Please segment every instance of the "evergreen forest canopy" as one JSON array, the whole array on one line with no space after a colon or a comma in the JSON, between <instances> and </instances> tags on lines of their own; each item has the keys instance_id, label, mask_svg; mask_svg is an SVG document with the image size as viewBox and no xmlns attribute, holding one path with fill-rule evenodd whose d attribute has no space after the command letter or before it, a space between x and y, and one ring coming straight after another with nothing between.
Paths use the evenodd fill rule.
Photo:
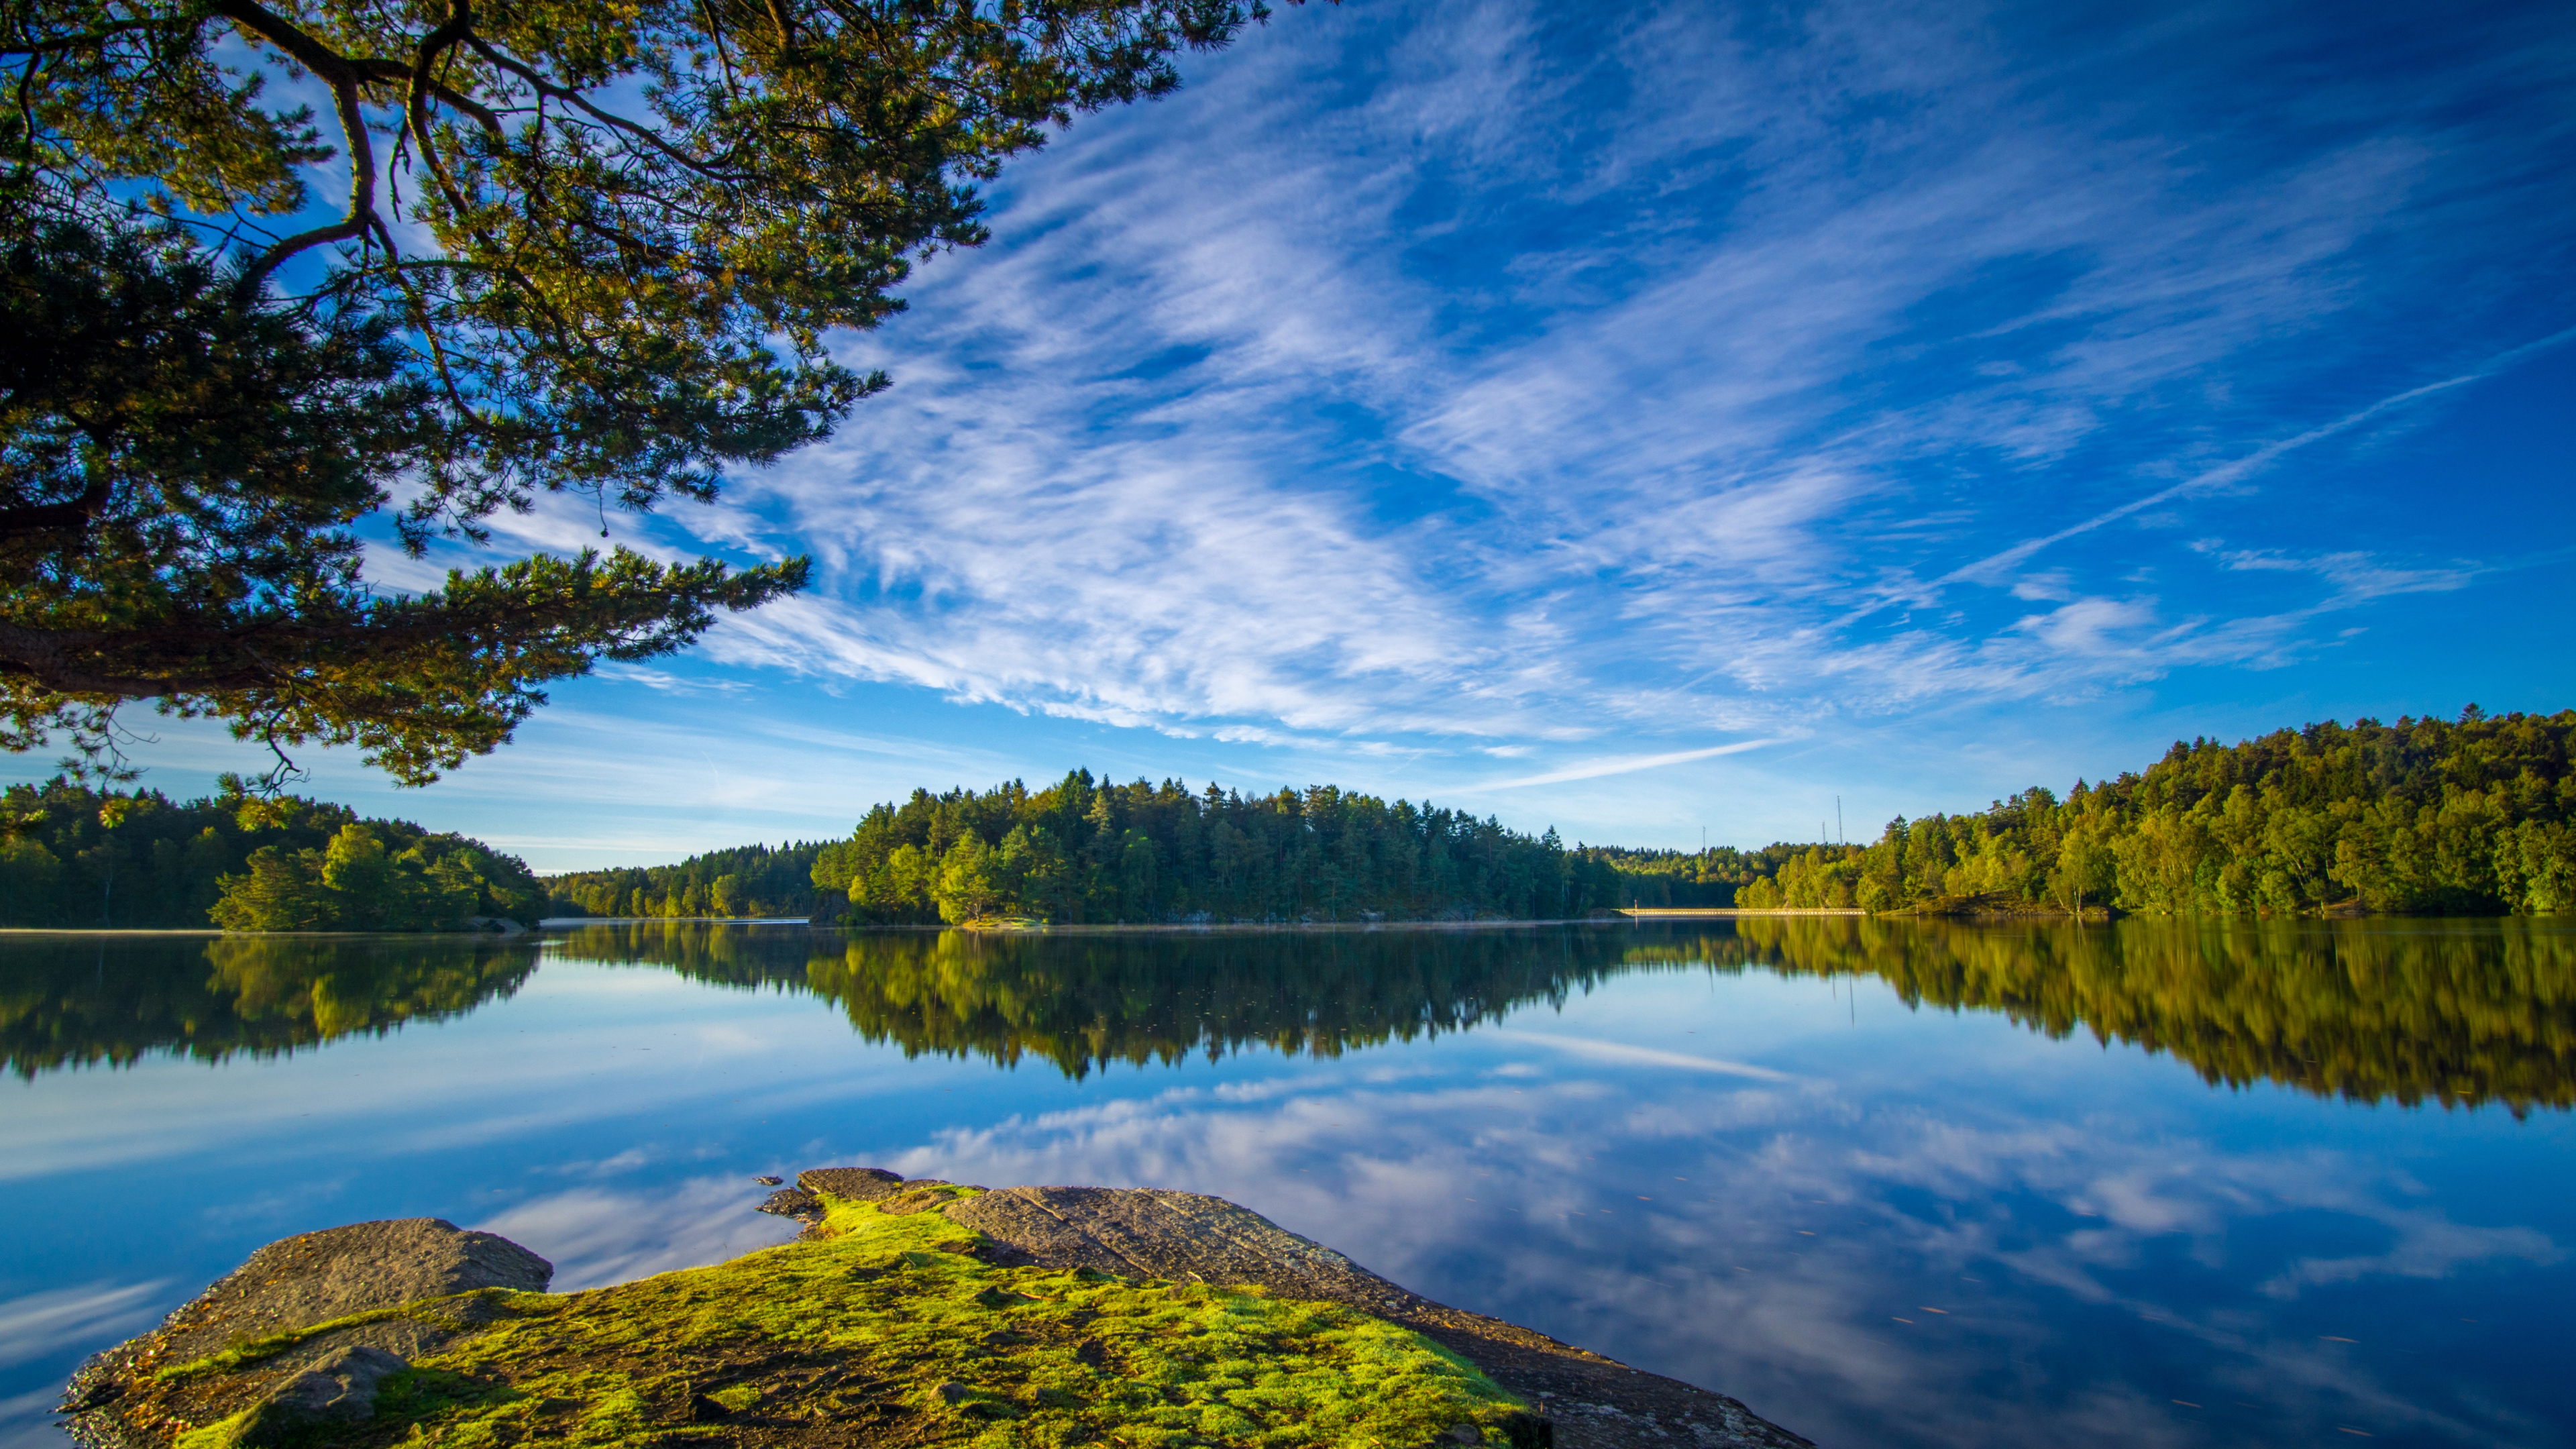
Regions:
<instances>
[{"instance_id":1,"label":"evergreen forest canopy","mask_svg":"<svg viewBox=\"0 0 2576 1449\"><path fill-rule=\"evenodd\" d=\"M908 802L873 807L846 840L770 851L760 846L650 871L593 871L549 880L558 914L691 916L722 893L768 905L785 866L805 863L804 909L778 912L875 925L939 924L995 916L1031 917L1058 923L1261 921L1273 922L1565 917L1627 902L1625 879L1608 852L1565 848L1552 831L1536 838L1458 812L1316 786L1254 797L1209 786L1197 794L1179 782L1114 784L1080 769L1035 793L1016 780L986 792L916 790Z\"/></svg>"},{"instance_id":2,"label":"evergreen forest canopy","mask_svg":"<svg viewBox=\"0 0 2576 1449\"><path fill-rule=\"evenodd\" d=\"M58 779L45 786L12 785L0 799L0 926L61 929L202 929L211 924L242 931L342 930L407 931L460 928L479 918L531 922L544 907L544 887L522 861L473 840L396 820L361 820L346 807L290 797L255 798L230 781L224 796L177 804L158 792L104 793Z\"/></svg>"},{"instance_id":3,"label":"evergreen forest canopy","mask_svg":"<svg viewBox=\"0 0 2576 1449\"><path fill-rule=\"evenodd\" d=\"M659 563L633 550L525 557L415 593L383 592L364 579L359 524L395 505L386 530L415 555L441 537L488 544L491 518L566 492L607 513L716 497L721 476L822 438L888 380L829 360L833 329L873 327L903 307L894 291L925 256L985 241L979 186L1078 114L1171 91L1180 52L1224 45L1264 11L1225 0L685 0L603 5L561 0L351 6L327 0L9 0L0 14L0 317L0 748L31 749L68 730L80 768L120 777L114 710L129 701L215 718L278 752L268 790L294 771L287 745L350 744L401 782L417 784L506 740L553 680L686 646L723 610L748 609L805 586L809 561ZM325 116L272 90L327 96Z\"/></svg>"},{"instance_id":4,"label":"evergreen forest canopy","mask_svg":"<svg viewBox=\"0 0 2576 1449\"><path fill-rule=\"evenodd\" d=\"M935 924L1003 914L1060 923L1561 918L1635 905L2029 914L2563 914L2576 910L2576 714L2487 716L2472 707L2457 719L2312 725L2226 746L2207 739L2177 744L2154 766L2059 796L2036 786L1982 812L1894 821L1872 846L1794 845L1681 852L1564 845L1552 830L1535 837L1449 810L1318 786L1255 796L1170 782L1115 785L1078 770L1037 793L1015 781L980 794L958 789L874 807L845 841L720 852L671 867L569 874L550 881L556 914L602 916L803 915L858 924Z\"/></svg>"},{"instance_id":5,"label":"evergreen forest canopy","mask_svg":"<svg viewBox=\"0 0 2576 1449\"><path fill-rule=\"evenodd\" d=\"M1978 814L1893 821L1875 845L1802 850L1736 896L1743 906L2075 912L2094 905L2151 915L2372 913L2557 915L2576 911L2576 714L2486 716L2473 705L2456 718L2316 724L2226 746L2207 739L2177 744L2150 769L2089 786L2080 781L2064 800L2037 786Z\"/></svg>"}]
</instances>

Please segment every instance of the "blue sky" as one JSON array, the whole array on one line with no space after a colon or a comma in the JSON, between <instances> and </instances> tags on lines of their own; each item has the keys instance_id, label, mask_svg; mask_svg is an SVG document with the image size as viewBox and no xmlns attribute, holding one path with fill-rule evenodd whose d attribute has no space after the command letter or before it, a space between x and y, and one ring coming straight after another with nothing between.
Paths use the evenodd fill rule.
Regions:
<instances>
[{"instance_id":1,"label":"blue sky","mask_svg":"<svg viewBox=\"0 0 2576 1449\"><path fill-rule=\"evenodd\" d=\"M1194 60L1179 96L1083 120L994 189L994 243L923 267L904 315L841 351L896 378L831 441L734 483L725 503L617 524L620 540L667 553L815 556L812 594L722 627L694 654L567 684L513 746L414 793L318 755L309 791L483 836L547 868L655 861L739 840L838 835L871 800L1071 768L1263 789L1320 781L1469 808L1596 842L1754 844L1883 821L2144 765L2176 737L2241 735L2318 718L2576 706L2576 418L2576 11L2563 6L1669 5L1355 4L1288 9L1226 53ZM214 731L162 721L136 757L174 794L259 761ZM571 507L505 522L504 546L573 549L598 525ZM419 566L384 558L389 585L426 582Z\"/></svg>"}]
</instances>

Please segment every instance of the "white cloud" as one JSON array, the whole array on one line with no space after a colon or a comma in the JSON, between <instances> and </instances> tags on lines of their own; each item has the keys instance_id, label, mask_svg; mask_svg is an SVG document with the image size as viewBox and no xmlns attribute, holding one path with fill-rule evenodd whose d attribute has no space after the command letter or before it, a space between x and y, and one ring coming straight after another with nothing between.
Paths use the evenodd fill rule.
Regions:
<instances>
[{"instance_id":1,"label":"white cloud","mask_svg":"<svg viewBox=\"0 0 2576 1449\"><path fill-rule=\"evenodd\" d=\"M1531 6L1287 17L1213 64L1176 100L1087 120L1003 187L997 250L928 267L909 315L849 351L899 379L838 438L743 486L718 535L751 546L811 546L827 563L828 592L723 627L718 658L903 684L1076 720L1245 742L1334 741L1351 750L1563 742L1569 716L1652 737L1685 733L1713 717L1812 712L1820 681L1842 712L2080 691L2194 664L2271 665L2300 647L2308 616L2293 608L2156 625L2152 599L2104 597L2086 560L2015 573L2031 555L2119 523L2251 485L2288 454L2378 426L2482 374L2407 383L2322 421L2222 404L2180 432L2141 409L2162 388L2218 389L2229 369L2377 305L2350 259L2365 237L2418 233L2439 141L2372 133L2217 179L2169 145L2122 134L2014 73L1979 23L1847 3L1810 14L1801 36L1754 45L1713 16L1676 6L1629 19L1597 57L1558 54ZM2022 496L2065 496L2053 472L2113 434L2140 462L2073 493L2152 485L2057 529L1944 568L1931 560L2016 526ZM2061 607L2050 615L1877 625L1874 614L1988 582ZM2379 583L2316 573L2344 607L2470 574L2397 565ZM1495 217L1587 206L1598 225L1554 241ZM2003 507L1936 481L1951 470L2001 468ZM1844 116L1864 99L1900 114L1854 151ZM2002 268L2039 277L2026 297L1979 280ZM1950 370L1921 360L1962 350L2004 355ZM1314 110L1327 74L1362 99Z\"/></svg>"}]
</instances>

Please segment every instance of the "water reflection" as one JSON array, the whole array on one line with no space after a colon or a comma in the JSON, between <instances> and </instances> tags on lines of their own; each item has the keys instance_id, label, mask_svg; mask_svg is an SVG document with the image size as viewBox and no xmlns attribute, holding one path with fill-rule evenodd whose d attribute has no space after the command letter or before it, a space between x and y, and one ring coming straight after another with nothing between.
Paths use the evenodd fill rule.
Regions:
<instances>
[{"instance_id":1,"label":"water reflection","mask_svg":"<svg viewBox=\"0 0 2576 1449\"><path fill-rule=\"evenodd\" d=\"M2242 1086L2265 1081L2361 1101L2503 1103L2514 1111L2576 1105L2576 937L2554 923L2519 920L2174 923L2127 920L2110 929L2063 926L1939 928L1845 919L1744 919L1736 959L1788 973L1866 973L1884 979L1907 1003L1995 1011L2055 1037L2086 1029L2100 1041L2132 1043L2185 1060L2209 1083ZM1708 959L1709 941L1641 949L1645 957Z\"/></svg>"},{"instance_id":2,"label":"water reflection","mask_svg":"<svg viewBox=\"0 0 2576 1449\"><path fill-rule=\"evenodd\" d=\"M2099 1442L2214 1447L2339 1442L2345 1429L2440 1449L2565 1442L2576 1404L2548 1364L2575 1276L2568 989L2576 931L2520 922L1988 928L1804 918L1702 928L1000 937L657 924L593 927L549 940L12 938L0 943L0 1043L21 1080L0 1082L0 1219L26 1226L0 1265L0 1449L21 1449L73 1360L166 1309L263 1240L335 1222L428 1212L510 1233L557 1260L567 1287L725 1257L790 1227L751 1213L753 1175L838 1159L969 1181L1149 1184L1230 1195L1415 1287L1734 1394L1827 1444L1979 1449ZM2401 1110L2437 1099L2516 1111Z\"/></svg>"},{"instance_id":3,"label":"water reflection","mask_svg":"<svg viewBox=\"0 0 2576 1449\"><path fill-rule=\"evenodd\" d=\"M2269 1082L2359 1101L2501 1103L2514 1112L2576 1105L2576 936L2528 921L2219 923L2123 922L2111 928L2047 924L2002 928L1848 918L1749 918L1721 927L1654 932L1642 940L1623 927L1497 932L1049 935L757 933L687 922L584 927L555 945L568 959L662 965L701 981L798 987L836 1003L862 1038L924 1053L1050 1062L1077 1080L1107 1064L1213 1059L1251 1047L1313 1057L1470 1028L1532 1003L1555 1003L1622 973L1655 968L1880 977L1909 1005L1994 1011L2054 1037L2077 1031L2179 1057L2213 1085Z\"/></svg>"},{"instance_id":4,"label":"water reflection","mask_svg":"<svg viewBox=\"0 0 2576 1449\"><path fill-rule=\"evenodd\" d=\"M1210 934L989 935L958 932L763 936L695 923L642 923L575 930L555 947L562 956L605 963L652 962L704 981L794 984L839 1006L862 1039L899 1045L908 1055L982 1056L1011 1066L1036 1057L1078 1080L1111 1063L1172 1064L1195 1055L1214 1060L1252 1047L1326 1059L1354 1049L1466 1029L1533 1002L1555 1002L1632 967L1627 940L1608 931Z\"/></svg>"},{"instance_id":5,"label":"water reflection","mask_svg":"<svg viewBox=\"0 0 2576 1449\"><path fill-rule=\"evenodd\" d=\"M238 1054L267 1058L354 1034L382 1034L410 1021L451 1018L518 989L538 964L537 946L470 938L186 938L38 936L13 939L0 966L0 1065L24 1079L64 1067L104 1063L127 1065L149 1054L170 1053L217 1063Z\"/></svg>"}]
</instances>

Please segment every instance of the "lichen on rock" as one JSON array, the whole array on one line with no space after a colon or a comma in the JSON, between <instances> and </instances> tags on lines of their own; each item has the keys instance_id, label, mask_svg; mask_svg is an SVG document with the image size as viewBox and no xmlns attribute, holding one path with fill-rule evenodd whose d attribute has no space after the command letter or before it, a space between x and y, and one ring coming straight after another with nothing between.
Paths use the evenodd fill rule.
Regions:
<instances>
[{"instance_id":1,"label":"lichen on rock","mask_svg":"<svg viewBox=\"0 0 2576 1449\"><path fill-rule=\"evenodd\" d=\"M1177 1191L1067 1187L980 1188L851 1166L808 1170L762 1205L808 1224L799 1241L712 1266L574 1294L542 1293L550 1267L515 1244L430 1219L356 1225L274 1243L147 1336L98 1356L75 1377L64 1406L75 1438L98 1449L497 1449L514 1445L966 1446L993 1449L1119 1444L1127 1449L1432 1449L1447 1445L1572 1449L1797 1449L1808 1444L1731 1399L1635 1369L1507 1322L1433 1303L1225 1199Z\"/></svg>"},{"instance_id":2,"label":"lichen on rock","mask_svg":"<svg viewBox=\"0 0 2576 1449\"><path fill-rule=\"evenodd\" d=\"M1406 1329L1338 1303L1294 1300L1268 1291L1028 1264L940 1210L983 1196L973 1187L869 1181L890 1190L873 1202L818 1193L826 1215L808 1238L713 1266L565 1295L492 1288L374 1307L211 1345L193 1320L194 1358L174 1359L168 1340L114 1359L117 1389L77 1417L75 1434L94 1444L180 1446L184 1449L371 1449L375 1446L664 1443L1051 1446L1409 1446L1543 1443L1541 1422L1466 1360ZM411 1333L409 1362L352 1336Z\"/></svg>"}]
</instances>

